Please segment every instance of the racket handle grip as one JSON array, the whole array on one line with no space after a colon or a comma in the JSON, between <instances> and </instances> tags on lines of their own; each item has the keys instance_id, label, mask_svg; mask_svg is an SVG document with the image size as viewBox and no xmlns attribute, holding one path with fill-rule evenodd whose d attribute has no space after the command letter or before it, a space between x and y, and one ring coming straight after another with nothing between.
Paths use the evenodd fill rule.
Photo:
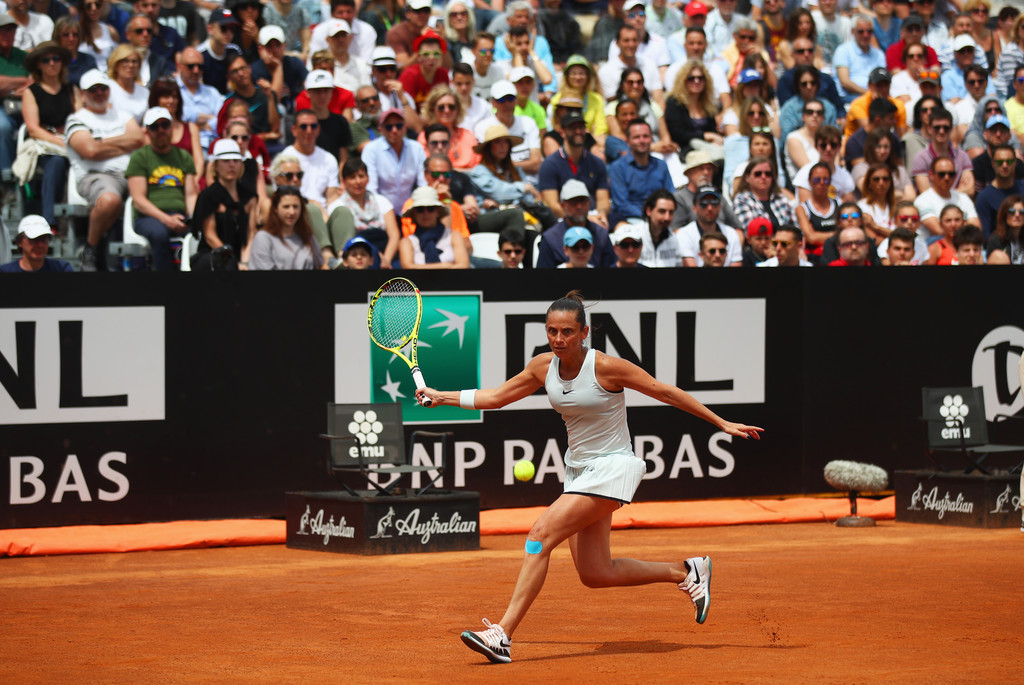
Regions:
<instances>
[{"instance_id":1,"label":"racket handle grip","mask_svg":"<svg viewBox=\"0 0 1024 685\"><path fill-rule=\"evenodd\" d=\"M412 369L412 374L417 389L423 387L427 387L422 374L417 366ZM432 405L432 400L425 398L421 403L422 406L429 407Z\"/></svg>"}]
</instances>

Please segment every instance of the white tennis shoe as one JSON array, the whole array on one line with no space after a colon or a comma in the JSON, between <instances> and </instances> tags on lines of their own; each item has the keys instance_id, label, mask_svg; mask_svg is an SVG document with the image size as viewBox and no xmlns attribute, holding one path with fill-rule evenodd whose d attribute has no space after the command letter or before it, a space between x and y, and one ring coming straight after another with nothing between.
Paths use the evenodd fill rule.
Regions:
<instances>
[{"instance_id":1,"label":"white tennis shoe","mask_svg":"<svg viewBox=\"0 0 1024 685\"><path fill-rule=\"evenodd\" d=\"M493 663L507 663L511 662L510 651L510 640L500 625L493 624L484 617L483 622L487 628L483 631L464 631L461 635L462 641L469 647L485 656Z\"/></svg>"},{"instance_id":2,"label":"white tennis shoe","mask_svg":"<svg viewBox=\"0 0 1024 685\"><path fill-rule=\"evenodd\" d=\"M695 607L695 619L698 624L703 624L706 619L710 604L711 561L709 557L695 557L687 559L685 563L689 571L684 581L678 584L679 589L688 592Z\"/></svg>"}]
</instances>

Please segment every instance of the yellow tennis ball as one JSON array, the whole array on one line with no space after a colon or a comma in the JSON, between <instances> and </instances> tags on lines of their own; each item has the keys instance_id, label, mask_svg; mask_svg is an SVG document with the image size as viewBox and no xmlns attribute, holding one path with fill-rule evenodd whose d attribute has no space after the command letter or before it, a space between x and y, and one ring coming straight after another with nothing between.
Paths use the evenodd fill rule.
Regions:
<instances>
[{"instance_id":1,"label":"yellow tennis ball","mask_svg":"<svg viewBox=\"0 0 1024 685\"><path fill-rule=\"evenodd\" d=\"M514 466L513 472L516 479L522 481L528 481L532 479L535 474L535 468L532 462L524 459L516 462Z\"/></svg>"}]
</instances>

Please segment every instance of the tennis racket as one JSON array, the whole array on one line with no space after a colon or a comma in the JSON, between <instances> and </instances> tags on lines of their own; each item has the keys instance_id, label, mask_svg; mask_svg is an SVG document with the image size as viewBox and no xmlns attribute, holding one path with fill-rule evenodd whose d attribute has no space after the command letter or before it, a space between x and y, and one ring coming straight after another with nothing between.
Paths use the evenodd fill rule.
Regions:
<instances>
[{"instance_id":1,"label":"tennis racket","mask_svg":"<svg viewBox=\"0 0 1024 685\"><path fill-rule=\"evenodd\" d=\"M410 368L416 387L426 387L417 359L417 349L418 335L422 317L422 299L418 288L408 279L397 277L387 281L376 291L369 303L367 323L370 338L378 346L392 353L404 361ZM423 406L430 406L432 402L428 398L422 402ZM401 350L409 345L409 356L405 355Z\"/></svg>"}]
</instances>

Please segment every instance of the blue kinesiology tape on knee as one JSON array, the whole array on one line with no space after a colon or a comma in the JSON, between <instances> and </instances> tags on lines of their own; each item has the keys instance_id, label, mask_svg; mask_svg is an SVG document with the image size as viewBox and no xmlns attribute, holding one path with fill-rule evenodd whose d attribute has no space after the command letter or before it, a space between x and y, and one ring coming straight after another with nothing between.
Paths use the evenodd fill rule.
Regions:
<instances>
[{"instance_id":1,"label":"blue kinesiology tape on knee","mask_svg":"<svg viewBox=\"0 0 1024 685\"><path fill-rule=\"evenodd\" d=\"M532 540L527 540L525 544L525 550L527 554L539 554L542 550L542 544L540 541Z\"/></svg>"}]
</instances>

